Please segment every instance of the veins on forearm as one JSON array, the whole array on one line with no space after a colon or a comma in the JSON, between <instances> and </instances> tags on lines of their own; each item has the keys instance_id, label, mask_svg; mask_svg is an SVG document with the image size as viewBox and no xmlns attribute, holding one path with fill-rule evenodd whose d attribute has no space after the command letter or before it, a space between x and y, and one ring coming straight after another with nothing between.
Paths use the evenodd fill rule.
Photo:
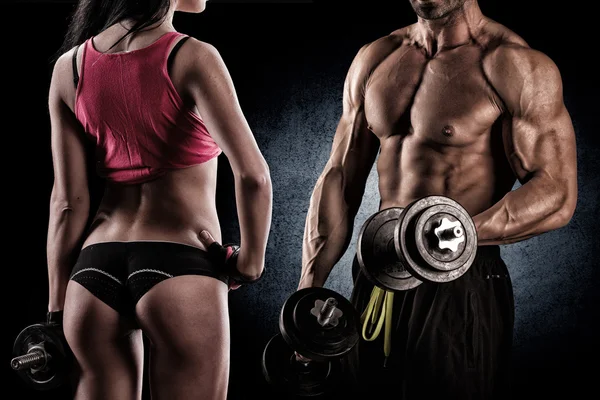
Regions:
<instances>
[{"instance_id":1,"label":"veins on forearm","mask_svg":"<svg viewBox=\"0 0 600 400\"><path fill-rule=\"evenodd\" d=\"M491 242L506 244L524 240L556 228L560 225L555 218L562 209L563 201L563 192L542 178L534 178L519 188L510 192L501 200L489 209L473 217L477 227L480 244L487 244Z\"/></svg>"}]
</instances>

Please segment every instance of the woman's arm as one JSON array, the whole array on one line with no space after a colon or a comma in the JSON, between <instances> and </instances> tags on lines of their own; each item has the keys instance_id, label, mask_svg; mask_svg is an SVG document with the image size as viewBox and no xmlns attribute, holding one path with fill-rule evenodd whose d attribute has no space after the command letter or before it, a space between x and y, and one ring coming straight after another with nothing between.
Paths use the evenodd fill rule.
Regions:
<instances>
[{"instance_id":1,"label":"woman's arm","mask_svg":"<svg viewBox=\"0 0 600 400\"><path fill-rule=\"evenodd\" d=\"M49 93L49 110L51 125L51 146L54 176L54 181L50 201L50 209L47 242L47 253L49 288L48 311L58 311L63 309L65 294L70 272L81 245L81 241L89 215L89 199L83 130L65 101L74 95L71 61L71 51L59 58L54 66Z\"/></svg>"},{"instance_id":2,"label":"woman's arm","mask_svg":"<svg viewBox=\"0 0 600 400\"><path fill-rule=\"evenodd\" d=\"M191 52L192 56L186 60L188 64L185 69L189 73L185 80L188 84L189 91L211 135L227 157L231 165L235 180L237 208L241 233L240 251L237 264L240 273L250 280L257 279L263 272L267 242L270 229L272 208L272 188L268 166L257 144L240 106L233 83L225 64L217 50L207 43L192 39L185 44L192 46Z\"/></svg>"}]
</instances>

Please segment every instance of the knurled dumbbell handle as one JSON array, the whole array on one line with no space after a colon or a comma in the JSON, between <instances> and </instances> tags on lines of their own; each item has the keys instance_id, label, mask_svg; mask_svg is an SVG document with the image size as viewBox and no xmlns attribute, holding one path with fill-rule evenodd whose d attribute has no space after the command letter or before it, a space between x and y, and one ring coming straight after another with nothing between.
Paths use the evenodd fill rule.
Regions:
<instances>
[{"instance_id":1,"label":"knurled dumbbell handle","mask_svg":"<svg viewBox=\"0 0 600 400\"><path fill-rule=\"evenodd\" d=\"M330 321L336 309L337 304L338 304L336 299L330 296L323 304L321 308L317 317L317 320L320 325L323 326L327 325Z\"/></svg>"},{"instance_id":2,"label":"knurled dumbbell handle","mask_svg":"<svg viewBox=\"0 0 600 400\"><path fill-rule=\"evenodd\" d=\"M21 370L34 367L39 366L43 364L47 361L46 358L47 356L45 352L36 349L29 352L27 354L16 357L11 360L11 367L15 370Z\"/></svg>"}]
</instances>

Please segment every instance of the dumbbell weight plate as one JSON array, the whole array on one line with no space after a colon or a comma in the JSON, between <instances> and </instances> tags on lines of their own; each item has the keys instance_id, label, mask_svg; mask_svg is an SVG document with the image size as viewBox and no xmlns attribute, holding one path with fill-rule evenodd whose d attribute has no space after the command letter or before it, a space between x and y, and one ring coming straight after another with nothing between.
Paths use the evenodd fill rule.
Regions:
<instances>
[{"instance_id":1,"label":"dumbbell weight plate","mask_svg":"<svg viewBox=\"0 0 600 400\"><path fill-rule=\"evenodd\" d=\"M339 358L335 358L326 362L312 361L305 363L296 360L295 352L286 342L281 334L277 334L270 339L263 352L262 363L262 372L267 382L277 389L287 394L304 397L318 396L332 391L338 386L343 375L341 363Z\"/></svg>"},{"instance_id":2,"label":"dumbbell weight plate","mask_svg":"<svg viewBox=\"0 0 600 400\"><path fill-rule=\"evenodd\" d=\"M69 353L64 340L56 330L43 324L35 324L27 327L21 331L15 340L13 347L13 357L16 357L27 354L32 347L41 344L46 352L49 356L45 365L40 365L35 368L27 368L16 371L23 381L34 389L39 391L50 390L59 387L65 382L68 368L68 363Z\"/></svg>"},{"instance_id":3,"label":"dumbbell weight plate","mask_svg":"<svg viewBox=\"0 0 600 400\"><path fill-rule=\"evenodd\" d=\"M471 218L468 213L458 202L443 196L428 196L413 202L406 207L394 232L394 243L396 250L406 261L406 267L411 274L425 281L440 283L450 282L462 276L471 266L476 254L477 246L477 239L475 227ZM442 222L451 227L459 227L461 238L448 241L443 240L436 231Z\"/></svg>"},{"instance_id":4,"label":"dumbbell weight plate","mask_svg":"<svg viewBox=\"0 0 600 400\"><path fill-rule=\"evenodd\" d=\"M355 346L359 339L358 329L359 315L348 299L333 290L321 287L312 287L296 290L284 303L280 315L279 326L281 334L290 347L305 357L317 361L326 361L345 355ZM337 312L332 324L321 326L314 311L330 298L335 299Z\"/></svg>"},{"instance_id":5,"label":"dumbbell weight plate","mask_svg":"<svg viewBox=\"0 0 600 400\"><path fill-rule=\"evenodd\" d=\"M362 271L370 282L384 290L401 291L411 289L420 285L422 281L414 277L405 267L406 262L395 252L394 237L395 228L404 209L399 207L395 207L382 210L372 215L363 225L359 233L357 248L357 259Z\"/></svg>"}]
</instances>

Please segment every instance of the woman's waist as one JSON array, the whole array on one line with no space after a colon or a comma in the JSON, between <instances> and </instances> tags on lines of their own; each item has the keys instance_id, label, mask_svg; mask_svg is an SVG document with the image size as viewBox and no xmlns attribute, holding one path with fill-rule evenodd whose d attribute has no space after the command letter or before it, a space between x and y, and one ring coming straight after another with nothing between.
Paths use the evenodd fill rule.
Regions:
<instances>
[{"instance_id":1,"label":"woman's waist","mask_svg":"<svg viewBox=\"0 0 600 400\"><path fill-rule=\"evenodd\" d=\"M100 208L90 225L84 245L101 242L164 241L186 244L201 248L204 248L199 239L199 235L202 230L208 230L216 240L221 240L221 233L218 216L216 210L209 207L163 209L140 210L120 209L114 206L110 211Z\"/></svg>"}]
</instances>

